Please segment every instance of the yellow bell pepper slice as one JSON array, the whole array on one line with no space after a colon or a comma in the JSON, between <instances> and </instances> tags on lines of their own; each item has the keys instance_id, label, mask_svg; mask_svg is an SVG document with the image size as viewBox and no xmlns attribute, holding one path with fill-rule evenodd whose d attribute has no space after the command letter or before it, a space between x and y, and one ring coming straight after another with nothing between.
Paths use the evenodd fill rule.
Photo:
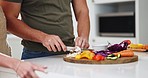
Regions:
<instances>
[{"instance_id":1,"label":"yellow bell pepper slice","mask_svg":"<svg viewBox=\"0 0 148 78\"><path fill-rule=\"evenodd\" d=\"M84 50L81 54L76 55L75 59L79 59L86 58L90 60L92 60L95 55L95 54L88 50Z\"/></svg>"}]
</instances>

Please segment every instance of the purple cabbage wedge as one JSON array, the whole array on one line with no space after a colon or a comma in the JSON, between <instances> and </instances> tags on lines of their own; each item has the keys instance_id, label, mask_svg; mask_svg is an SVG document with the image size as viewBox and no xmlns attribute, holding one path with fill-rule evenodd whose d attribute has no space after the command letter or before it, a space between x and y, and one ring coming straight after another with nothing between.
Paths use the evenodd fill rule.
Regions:
<instances>
[{"instance_id":1,"label":"purple cabbage wedge","mask_svg":"<svg viewBox=\"0 0 148 78\"><path fill-rule=\"evenodd\" d=\"M114 53L108 50L102 50L100 51L95 51L95 54L99 54L105 57L106 57L111 54Z\"/></svg>"},{"instance_id":2,"label":"purple cabbage wedge","mask_svg":"<svg viewBox=\"0 0 148 78\"><path fill-rule=\"evenodd\" d=\"M110 45L107 49L112 52L118 52L124 50L126 50L129 44L131 43L130 40L125 40L123 41L119 44Z\"/></svg>"}]
</instances>

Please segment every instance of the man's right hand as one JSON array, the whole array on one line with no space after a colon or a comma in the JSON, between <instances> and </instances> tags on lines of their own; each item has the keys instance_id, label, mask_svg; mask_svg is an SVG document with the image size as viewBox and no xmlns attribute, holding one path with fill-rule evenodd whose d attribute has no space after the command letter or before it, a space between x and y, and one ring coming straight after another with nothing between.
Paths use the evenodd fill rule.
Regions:
<instances>
[{"instance_id":1,"label":"man's right hand","mask_svg":"<svg viewBox=\"0 0 148 78\"><path fill-rule=\"evenodd\" d=\"M62 51L60 50L66 51L66 47L62 41L59 36L53 35L46 35L42 42L43 46L44 46L50 51L55 51L53 52Z\"/></svg>"}]
</instances>

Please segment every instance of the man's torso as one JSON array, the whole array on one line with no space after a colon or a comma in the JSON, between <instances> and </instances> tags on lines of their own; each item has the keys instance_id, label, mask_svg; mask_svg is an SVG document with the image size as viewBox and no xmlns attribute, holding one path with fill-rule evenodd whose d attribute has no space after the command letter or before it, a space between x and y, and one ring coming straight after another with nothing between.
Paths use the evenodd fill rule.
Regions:
<instances>
[{"instance_id":1,"label":"man's torso","mask_svg":"<svg viewBox=\"0 0 148 78\"><path fill-rule=\"evenodd\" d=\"M10 1L21 2L21 10L22 20L28 25L33 28L44 32L48 34L51 34L58 35L66 45L71 46L75 45L74 44L74 38L73 31L72 18L70 6L70 0L7 0ZM23 44L25 48L35 51L46 51L48 50L44 47L43 47L41 43L32 42L32 41L23 40L22 43Z\"/></svg>"}]
</instances>

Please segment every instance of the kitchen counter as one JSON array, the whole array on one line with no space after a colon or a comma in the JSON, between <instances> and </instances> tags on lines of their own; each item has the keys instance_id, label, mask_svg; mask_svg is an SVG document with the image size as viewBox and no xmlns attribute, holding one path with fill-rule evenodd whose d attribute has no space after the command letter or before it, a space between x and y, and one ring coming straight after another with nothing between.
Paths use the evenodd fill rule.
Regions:
<instances>
[{"instance_id":1,"label":"kitchen counter","mask_svg":"<svg viewBox=\"0 0 148 78\"><path fill-rule=\"evenodd\" d=\"M37 73L40 77L41 78L51 78L49 77L56 78L147 78L148 68L148 53L146 52L135 52L135 54L139 56L139 61L131 63L121 64L103 65L99 65L81 64L76 64L63 61L62 56L54 56L39 58L37 58L26 60L27 61L35 63L42 65L44 65L48 66L48 70L47 68L48 74L44 74L40 72L37 72ZM9 69L0 68L0 74L0 78L9 78L13 76L7 77L1 77L2 74L1 73L7 72L7 74L15 76L13 78L17 78L15 73Z\"/></svg>"}]
</instances>

